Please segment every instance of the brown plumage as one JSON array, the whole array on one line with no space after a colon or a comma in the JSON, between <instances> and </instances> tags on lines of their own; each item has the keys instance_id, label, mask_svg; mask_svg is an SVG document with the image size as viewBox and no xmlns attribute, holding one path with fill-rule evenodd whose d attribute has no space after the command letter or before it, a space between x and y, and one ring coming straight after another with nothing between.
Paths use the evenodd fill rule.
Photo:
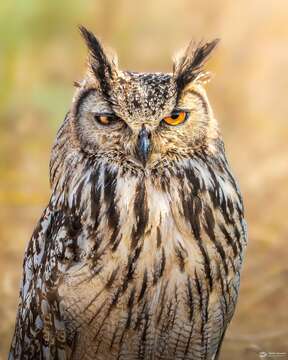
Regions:
<instances>
[{"instance_id":1,"label":"brown plumage","mask_svg":"<svg viewBox=\"0 0 288 360\"><path fill-rule=\"evenodd\" d=\"M240 273L246 240L246 232L241 195L227 163L219 130L202 83L202 66L217 42L189 47L176 62L172 74L157 73L153 74L125 72L120 70L115 59L110 59L92 33L80 28L90 52L89 70L86 77L78 85L72 105L59 131L52 151L50 167L51 198L33 234L25 255L23 279L15 332L9 359L193 359L216 360L227 327L234 313L239 287Z\"/></svg>"}]
</instances>

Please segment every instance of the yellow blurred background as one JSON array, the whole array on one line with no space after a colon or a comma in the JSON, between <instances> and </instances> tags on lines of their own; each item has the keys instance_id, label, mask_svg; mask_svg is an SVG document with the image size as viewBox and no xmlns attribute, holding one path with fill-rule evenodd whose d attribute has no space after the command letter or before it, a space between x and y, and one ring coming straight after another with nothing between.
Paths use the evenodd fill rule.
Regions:
<instances>
[{"instance_id":1,"label":"yellow blurred background","mask_svg":"<svg viewBox=\"0 0 288 360\"><path fill-rule=\"evenodd\" d=\"M222 359L260 359L259 352L288 352L288 170L288 0L237 0L147 0L142 2L133 0L41 0L1 0L0 9L0 278L0 359L6 359L14 325L24 250L43 208L47 203L49 195L48 170L49 154L52 142L70 104L73 92L72 81L81 79L85 68L86 49L77 31L77 25L82 24L93 30L104 42L117 50L122 68L141 71L171 71L171 54L191 39L209 39L220 37L222 41L208 66L215 74L215 78L208 86L208 94L221 126L229 159L241 186L245 202L249 231L249 244L243 273L239 303L223 347ZM269 360L277 356L270 354Z\"/></svg>"}]
</instances>

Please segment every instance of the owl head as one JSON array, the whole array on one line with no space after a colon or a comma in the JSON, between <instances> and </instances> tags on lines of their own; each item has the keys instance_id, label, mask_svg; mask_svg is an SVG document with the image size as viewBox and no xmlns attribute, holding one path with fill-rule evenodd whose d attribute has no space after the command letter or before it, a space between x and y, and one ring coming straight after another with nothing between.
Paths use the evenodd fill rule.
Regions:
<instances>
[{"instance_id":1,"label":"owl head","mask_svg":"<svg viewBox=\"0 0 288 360\"><path fill-rule=\"evenodd\" d=\"M203 66L208 57L217 44L218 40L207 43L196 44L192 43L174 59L173 71L169 73L140 73L120 70L115 55L108 54L94 35L83 27L79 27L89 49L88 73L84 80L80 83L73 101L72 113L72 129L74 140L82 151L88 155L119 166L123 166L135 169L157 169L169 163L190 157L202 147L209 151L213 151L215 142L219 137L217 126L210 107L203 84L207 77L203 70Z\"/></svg>"}]
</instances>

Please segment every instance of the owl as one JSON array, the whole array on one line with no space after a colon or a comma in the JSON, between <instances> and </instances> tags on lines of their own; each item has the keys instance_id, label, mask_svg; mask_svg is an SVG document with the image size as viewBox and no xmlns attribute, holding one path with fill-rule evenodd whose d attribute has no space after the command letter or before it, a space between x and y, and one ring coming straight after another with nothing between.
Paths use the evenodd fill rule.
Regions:
<instances>
[{"instance_id":1,"label":"owl","mask_svg":"<svg viewBox=\"0 0 288 360\"><path fill-rule=\"evenodd\" d=\"M240 274L247 237L241 194L227 162L219 129L204 88L207 75L202 68L218 41L191 44L175 58L172 73L141 73L119 70L116 57L105 50L93 34L82 26L81 32L89 50L88 70L82 81L78 83L71 107L58 133L52 152L50 166L51 198L35 229L25 254L19 306L9 359L127 359L171 359L218 360L224 335L235 310L239 288Z\"/></svg>"}]
</instances>

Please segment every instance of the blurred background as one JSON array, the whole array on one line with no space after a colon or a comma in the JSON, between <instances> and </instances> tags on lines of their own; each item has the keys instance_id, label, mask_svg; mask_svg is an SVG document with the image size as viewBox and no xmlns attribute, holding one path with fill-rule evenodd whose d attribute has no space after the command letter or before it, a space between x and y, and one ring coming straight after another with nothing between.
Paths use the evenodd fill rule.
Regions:
<instances>
[{"instance_id":1,"label":"blurred background","mask_svg":"<svg viewBox=\"0 0 288 360\"><path fill-rule=\"evenodd\" d=\"M288 233L288 71L288 0L243 0L239 1L223 0L149 0L138 2L131 0L52 0L48 1L30 0L2 0L0 6L0 259L0 359L6 359L14 325L24 250L49 196L48 169L49 154L52 142L70 104L73 93L72 81L81 79L85 68L86 50L77 30L77 24L83 24L94 31L104 42L117 50L122 68L143 71L171 71L171 54L192 39L211 39L219 36L222 40L208 67L216 76L207 86L211 102L221 126L229 159L235 174L239 180L244 197L249 228L249 244L242 279L240 297L236 313L224 343L222 359L260 359L259 352L288 352L288 253L287 249ZM271 353L269 359L280 358Z\"/></svg>"}]
</instances>

